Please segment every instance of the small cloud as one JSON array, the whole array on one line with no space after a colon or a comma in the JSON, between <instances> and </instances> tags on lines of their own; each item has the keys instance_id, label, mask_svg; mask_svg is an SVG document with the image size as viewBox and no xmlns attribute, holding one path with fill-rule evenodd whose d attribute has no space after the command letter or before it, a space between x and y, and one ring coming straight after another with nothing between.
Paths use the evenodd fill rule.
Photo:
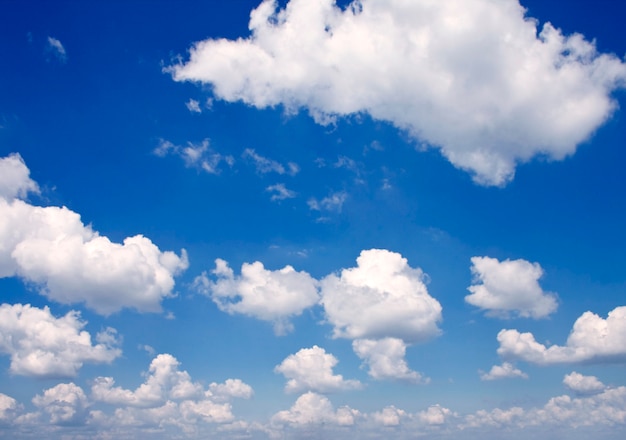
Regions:
<instances>
[{"instance_id":1,"label":"small cloud","mask_svg":"<svg viewBox=\"0 0 626 440\"><path fill-rule=\"evenodd\" d=\"M565 376L564 375L563 384L570 390L578 394L584 395L595 394L603 391L607 388L596 376L585 376L575 371Z\"/></svg>"},{"instance_id":2,"label":"small cloud","mask_svg":"<svg viewBox=\"0 0 626 440\"><path fill-rule=\"evenodd\" d=\"M201 110L199 101L193 99L189 99L185 104L188 110L193 113L202 113L202 108Z\"/></svg>"},{"instance_id":3,"label":"small cloud","mask_svg":"<svg viewBox=\"0 0 626 440\"><path fill-rule=\"evenodd\" d=\"M343 204L344 204L347 198L347 193L344 191L339 191L330 194L326 197L320 200L313 198L309 199L307 203L311 210L320 211L324 210L334 212L341 212Z\"/></svg>"},{"instance_id":4,"label":"small cloud","mask_svg":"<svg viewBox=\"0 0 626 440\"><path fill-rule=\"evenodd\" d=\"M273 172L281 175L286 174L293 176L297 174L300 169L298 165L292 162L289 162L286 167L282 164L274 160L262 156L256 153L254 149L249 148L243 151L242 157L245 159L251 160L255 166L257 173L262 174L272 173Z\"/></svg>"},{"instance_id":5,"label":"small cloud","mask_svg":"<svg viewBox=\"0 0 626 440\"><path fill-rule=\"evenodd\" d=\"M494 365L488 373L481 372L481 380L485 381L489 381L502 379L509 378L520 378L527 379L528 375L520 370L515 368L511 363L505 362L500 366Z\"/></svg>"},{"instance_id":6,"label":"small cloud","mask_svg":"<svg viewBox=\"0 0 626 440\"><path fill-rule=\"evenodd\" d=\"M161 139L158 146L153 151L154 154L160 157L164 157L171 154L181 157L185 163L186 167L200 169L210 174L221 174L220 164L224 162L231 167L234 163L234 158L229 155L224 155L214 152L210 147L208 139L204 139L200 144L196 143L188 142L187 146L179 146L165 139Z\"/></svg>"},{"instance_id":7,"label":"small cloud","mask_svg":"<svg viewBox=\"0 0 626 440\"><path fill-rule=\"evenodd\" d=\"M66 51L62 43L57 39L49 36L47 39L47 44L46 48L48 52L54 55L60 62L65 63L67 60L67 56Z\"/></svg>"},{"instance_id":8,"label":"small cloud","mask_svg":"<svg viewBox=\"0 0 626 440\"><path fill-rule=\"evenodd\" d=\"M297 193L294 191L287 189L284 184L280 183L281 184L277 184L269 186L266 189L267 192L272 192L271 199L273 201L278 201L296 197Z\"/></svg>"}]
</instances>

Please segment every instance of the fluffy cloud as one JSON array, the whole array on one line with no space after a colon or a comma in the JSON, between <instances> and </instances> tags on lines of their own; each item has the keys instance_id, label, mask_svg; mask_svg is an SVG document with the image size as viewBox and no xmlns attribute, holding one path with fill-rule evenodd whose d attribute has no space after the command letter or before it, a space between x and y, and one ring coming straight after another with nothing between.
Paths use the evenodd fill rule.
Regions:
<instances>
[{"instance_id":1,"label":"fluffy cloud","mask_svg":"<svg viewBox=\"0 0 626 440\"><path fill-rule=\"evenodd\" d=\"M405 359L406 344L401 339L393 338L386 338L379 340L374 340L360 339L353 341L353 349L359 358L363 359L365 364L369 367L368 374L375 379L380 380L390 379L395 380L402 380L417 383L423 382L428 383L429 379L423 377L418 373L409 369Z\"/></svg>"},{"instance_id":2,"label":"fluffy cloud","mask_svg":"<svg viewBox=\"0 0 626 440\"><path fill-rule=\"evenodd\" d=\"M211 150L209 146L209 140L205 139L199 144L188 142L187 146L182 146L174 144L167 140L161 139L158 146L152 152L159 157L164 157L168 155L172 155L179 156L185 162L185 166L189 168L196 168L205 172L216 175L221 173L220 165L223 162L232 167L234 163L234 158L229 155L224 156Z\"/></svg>"},{"instance_id":3,"label":"fluffy cloud","mask_svg":"<svg viewBox=\"0 0 626 440\"><path fill-rule=\"evenodd\" d=\"M179 256L172 252L163 252L147 238L140 235L126 238L122 244L112 242L81 222L80 215L64 207L38 207L12 197L22 197L29 191L36 191L38 186L28 177L29 172L19 155L12 155L0 160L0 170L5 172L0 179L0 266L0 277L18 276L38 286L42 294L53 300L67 304L84 302L86 306L101 314L107 315L128 306L141 311L161 311L160 303L163 298L171 296L174 285L174 276L187 268L188 263L185 251Z\"/></svg>"},{"instance_id":4,"label":"fluffy cloud","mask_svg":"<svg viewBox=\"0 0 626 440\"><path fill-rule=\"evenodd\" d=\"M342 270L339 276L333 273L321 280L321 295L327 321L334 326L334 336L355 339L366 338L373 339L390 337L399 338L407 342L423 341L439 334L438 323L441 319L441 306L438 301L429 295L424 281L426 275L418 268L411 268L400 254L381 249L363 250L357 260L357 267Z\"/></svg>"},{"instance_id":5,"label":"fluffy cloud","mask_svg":"<svg viewBox=\"0 0 626 440\"><path fill-rule=\"evenodd\" d=\"M290 0L284 9L278 10L276 0L265 0L250 14L251 37L237 40L209 39L193 44L188 61L168 68L176 81L192 81L211 85L215 96L226 101L242 101L260 108L282 104L289 112L304 108L319 122L327 123L340 116L364 113L408 131L414 138L436 147L454 166L471 171L478 183L500 186L513 178L516 164L541 154L558 161L575 152L576 146L585 140L610 116L617 105L610 95L616 89L622 87L626 78L626 67L616 56L597 53L595 46L579 34L565 36L548 22L539 31L537 21L524 17L525 10L517 1L461 0L430 1L374 0L354 1L342 11L333 0Z\"/></svg>"},{"instance_id":6,"label":"fluffy cloud","mask_svg":"<svg viewBox=\"0 0 626 440\"><path fill-rule=\"evenodd\" d=\"M73 383L66 384L62 383L44 391L43 395L38 395L33 398L33 403L38 407L42 409L49 414L51 423L61 425L77 425L84 424L88 413L87 409L88 405L88 401L86 396L81 388Z\"/></svg>"},{"instance_id":7,"label":"fluffy cloud","mask_svg":"<svg viewBox=\"0 0 626 440\"><path fill-rule=\"evenodd\" d=\"M38 193L39 191L38 185L30 177L30 171L27 167L22 158L18 153L14 153L4 158L0 158L0 197L9 200L18 197L25 198L29 192Z\"/></svg>"},{"instance_id":8,"label":"fluffy cloud","mask_svg":"<svg viewBox=\"0 0 626 440\"><path fill-rule=\"evenodd\" d=\"M607 388L596 376L585 376L575 371L565 376L564 375L563 383L567 388L579 394L594 394L603 391Z\"/></svg>"},{"instance_id":9,"label":"fluffy cloud","mask_svg":"<svg viewBox=\"0 0 626 440\"><path fill-rule=\"evenodd\" d=\"M11 397L0 392L0 423L5 423L10 421L13 419L14 413L18 407L17 401Z\"/></svg>"},{"instance_id":10,"label":"fluffy cloud","mask_svg":"<svg viewBox=\"0 0 626 440\"><path fill-rule=\"evenodd\" d=\"M338 361L332 354L326 353L324 349L315 345L311 348L299 350L296 354L292 354L282 361L282 363L276 366L275 371L282 374L289 379L285 387L286 392L316 391L324 393L348 389L354 389L361 388L361 383L356 380L344 380L342 375L334 375L332 370L337 365Z\"/></svg>"},{"instance_id":11,"label":"fluffy cloud","mask_svg":"<svg viewBox=\"0 0 626 440\"><path fill-rule=\"evenodd\" d=\"M271 201L278 201L296 197L297 193L295 191L287 189L285 185L281 183L277 184L271 185L266 188L266 191L273 193L271 196Z\"/></svg>"},{"instance_id":12,"label":"fluffy cloud","mask_svg":"<svg viewBox=\"0 0 626 440\"><path fill-rule=\"evenodd\" d=\"M188 110L193 113L201 113L202 109L200 108L199 101L193 99L189 99L185 104Z\"/></svg>"},{"instance_id":13,"label":"fluffy cloud","mask_svg":"<svg viewBox=\"0 0 626 440\"><path fill-rule=\"evenodd\" d=\"M504 358L521 360L542 365L561 363L575 363L579 362L596 363L626 359L626 306L616 308L609 313L607 319L602 318L594 313L587 311L577 319L569 335L565 346L553 345L548 347L537 342L531 333L521 333L516 330L501 330L497 337L499 343L498 354Z\"/></svg>"},{"instance_id":14,"label":"fluffy cloud","mask_svg":"<svg viewBox=\"0 0 626 440\"><path fill-rule=\"evenodd\" d=\"M538 282L544 272L538 263L531 263L523 259L499 261L495 258L483 257L473 257L471 270L474 276L474 284L467 289L473 293L465 297L465 301L487 311L488 315L508 317L512 314L522 317L536 318L543 318L557 310L556 296L552 293L543 291Z\"/></svg>"},{"instance_id":15,"label":"fluffy cloud","mask_svg":"<svg viewBox=\"0 0 626 440\"><path fill-rule=\"evenodd\" d=\"M318 282L307 273L295 271L293 267L287 266L282 269L273 271L265 269L261 262L243 263L240 276L235 276L233 271L224 260L216 259L216 267L212 272L217 278L216 282L211 281L205 273L195 279L194 284L199 291L210 296L222 311L232 314L238 313L274 323L275 334L285 334L294 328L288 318L302 314L303 310L317 303L319 299L317 287Z\"/></svg>"},{"instance_id":16,"label":"fluffy cloud","mask_svg":"<svg viewBox=\"0 0 626 440\"><path fill-rule=\"evenodd\" d=\"M520 370L516 368L509 362L505 362L500 366L494 365L488 373L481 374L481 380L486 381L496 380L508 378L522 378L527 379L528 375Z\"/></svg>"},{"instance_id":17,"label":"fluffy cloud","mask_svg":"<svg viewBox=\"0 0 626 440\"><path fill-rule=\"evenodd\" d=\"M271 419L271 423L275 425L310 425L327 424L345 426L353 425L355 421L355 417L359 415L358 411L350 409L349 407L341 407L335 411L331 402L325 397L312 392L307 392L299 397L290 409L276 413Z\"/></svg>"},{"instance_id":18,"label":"fluffy cloud","mask_svg":"<svg viewBox=\"0 0 626 440\"><path fill-rule=\"evenodd\" d=\"M43 377L68 377L75 376L84 363L109 363L121 355L121 350L115 347L116 343L115 331L109 328L96 336L97 344L93 346L90 334L86 331L82 330L86 323L80 320L79 312L72 311L60 318L55 318L47 307L41 309L27 305L17 304L13 305L3 304L0 307L0 352L10 355L10 371L14 374Z\"/></svg>"},{"instance_id":19,"label":"fluffy cloud","mask_svg":"<svg viewBox=\"0 0 626 440\"><path fill-rule=\"evenodd\" d=\"M390 406L384 408L380 411L372 413L371 416L375 422L384 426L396 426L400 424L401 419L407 417L407 413L403 410L399 409L394 406Z\"/></svg>"}]
</instances>

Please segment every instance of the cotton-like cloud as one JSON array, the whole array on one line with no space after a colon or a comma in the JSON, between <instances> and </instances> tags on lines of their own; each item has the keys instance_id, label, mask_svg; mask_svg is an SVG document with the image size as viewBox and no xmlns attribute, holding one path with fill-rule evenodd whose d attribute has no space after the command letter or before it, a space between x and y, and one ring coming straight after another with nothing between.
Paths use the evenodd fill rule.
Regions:
<instances>
[{"instance_id":1,"label":"cotton-like cloud","mask_svg":"<svg viewBox=\"0 0 626 440\"><path fill-rule=\"evenodd\" d=\"M285 359L275 368L275 372L282 374L289 379L285 387L285 391L290 392L315 391L323 393L351 389L357 389L362 387L361 383L357 380L344 380L342 375L335 375L332 370L337 365L338 361L336 357L328 353L322 348L316 345L312 347L299 350L296 354L292 354Z\"/></svg>"},{"instance_id":2,"label":"cotton-like cloud","mask_svg":"<svg viewBox=\"0 0 626 440\"><path fill-rule=\"evenodd\" d=\"M38 193L39 189L37 183L30 178L30 171L19 153L14 153L4 158L0 158L0 197L9 200L15 198L25 198L29 192Z\"/></svg>"},{"instance_id":3,"label":"cotton-like cloud","mask_svg":"<svg viewBox=\"0 0 626 440\"><path fill-rule=\"evenodd\" d=\"M558 305L555 294L543 291L538 282L544 273L539 263L531 263L523 259L499 261L495 258L483 257L471 257L472 265L471 270L474 277L474 284L467 289L473 293L465 297L465 301L486 311L488 315L497 316L506 318L512 315L536 319L545 317L557 310Z\"/></svg>"},{"instance_id":4,"label":"cotton-like cloud","mask_svg":"<svg viewBox=\"0 0 626 440\"><path fill-rule=\"evenodd\" d=\"M18 402L13 398L5 394L0 393L0 423L5 423L10 421L13 419L15 411L18 409Z\"/></svg>"},{"instance_id":5,"label":"cotton-like cloud","mask_svg":"<svg viewBox=\"0 0 626 440\"><path fill-rule=\"evenodd\" d=\"M193 113L201 113L202 109L200 108L199 101L193 99L189 99L185 104L188 110Z\"/></svg>"},{"instance_id":6,"label":"cotton-like cloud","mask_svg":"<svg viewBox=\"0 0 626 440\"><path fill-rule=\"evenodd\" d=\"M384 408L380 411L375 412L371 414L372 419L378 424L385 426L398 426L402 418L407 418L407 413L403 410L399 409L394 406L389 406Z\"/></svg>"},{"instance_id":7,"label":"cotton-like cloud","mask_svg":"<svg viewBox=\"0 0 626 440\"><path fill-rule=\"evenodd\" d=\"M230 155L225 156L212 150L209 145L209 139L204 139L200 144L190 142L185 146L177 145L165 139L161 139L158 146L152 152L159 157L164 157L168 155L173 155L178 156L183 159L186 167L191 168L195 168L211 174L217 175L221 173L220 164L224 163L230 167L234 164L234 158Z\"/></svg>"},{"instance_id":8,"label":"cotton-like cloud","mask_svg":"<svg viewBox=\"0 0 626 440\"><path fill-rule=\"evenodd\" d=\"M286 174L293 176L299 172L299 166L295 163L289 162L286 167L282 164L274 160L265 157L258 154L254 149L249 148L243 151L242 157L247 160L249 160L255 165L256 171L259 174L276 173L281 175Z\"/></svg>"},{"instance_id":9,"label":"cotton-like cloud","mask_svg":"<svg viewBox=\"0 0 626 440\"><path fill-rule=\"evenodd\" d=\"M410 267L406 259L397 253L382 249L363 250L357 260L357 267L344 269L338 274L330 274L321 281L321 303L324 307L327 321L334 327L333 332L334 337L357 339L399 338L408 343L422 341L438 335L440 331L437 324L441 321L441 304L429 294L424 281L426 277L421 269Z\"/></svg>"},{"instance_id":10,"label":"cotton-like cloud","mask_svg":"<svg viewBox=\"0 0 626 440\"><path fill-rule=\"evenodd\" d=\"M218 280L212 282L205 273L195 279L194 284L200 292L210 296L222 311L232 314L242 314L273 323L276 334L281 335L293 330L293 326L289 320L292 317L300 315L302 311L318 302L319 298L317 287L318 282L305 271L297 272L292 266L287 266L282 269L273 271L265 269L261 262L243 263L240 276L236 276L225 260L216 259L216 268L212 272Z\"/></svg>"},{"instance_id":11,"label":"cotton-like cloud","mask_svg":"<svg viewBox=\"0 0 626 440\"><path fill-rule=\"evenodd\" d=\"M521 333L516 330L501 330L497 337L499 343L498 354L502 357L508 359L517 359L541 365L564 363L597 363L626 360L626 305L610 311L606 320L588 310L576 320L564 346L554 345L549 347L537 342L532 333Z\"/></svg>"},{"instance_id":12,"label":"cotton-like cloud","mask_svg":"<svg viewBox=\"0 0 626 440\"><path fill-rule=\"evenodd\" d=\"M55 38L49 36L47 39L47 50L53 54L60 62L65 63L67 60L67 54L65 49L61 41Z\"/></svg>"},{"instance_id":13,"label":"cotton-like cloud","mask_svg":"<svg viewBox=\"0 0 626 440\"><path fill-rule=\"evenodd\" d=\"M296 425L294 426L328 424L332 425L349 426L354 424L359 412L348 407L342 407L335 410L331 402L324 396L311 392L307 392L299 397L290 409L276 413L271 419L271 423L275 425Z\"/></svg>"},{"instance_id":14,"label":"cotton-like cloud","mask_svg":"<svg viewBox=\"0 0 626 440\"><path fill-rule=\"evenodd\" d=\"M595 394L603 391L608 388L595 376L585 376L574 371L574 372L564 376L563 383L567 388L579 394Z\"/></svg>"},{"instance_id":15,"label":"cotton-like cloud","mask_svg":"<svg viewBox=\"0 0 626 440\"><path fill-rule=\"evenodd\" d=\"M53 316L48 307L40 308L19 304L1 304L0 309L0 352L10 355L10 371L14 374L41 377L70 377L75 376L84 363L109 363L121 355L121 351L117 346L115 330L109 328L96 336L97 345L93 345L90 334L82 328L87 324L81 320L79 312L72 311L59 318Z\"/></svg>"},{"instance_id":16,"label":"cotton-like cloud","mask_svg":"<svg viewBox=\"0 0 626 440\"><path fill-rule=\"evenodd\" d=\"M271 196L271 201L278 201L296 197L297 193L293 190L289 190L284 184L280 183L278 184L271 185L266 188L266 191L273 193Z\"/></svg>"},{"instance_id":17,"label":"cotton-like cloud","mask_svg":"<svg viewBox=\"0 0 626 440\"><path fill-rule=\"evenodd\" d=\"M83 390L78 386L73 383L66 384L62 383L44 391L43 395L38 395L33 398L33 403L50 415L50 423L61 425L80 425L85 423L88 412L88 400Z\"/></svg>"},{"instance_id":18,"label":"cotton-like cloud","mask_svg":"<svg viewBox=\"0 0 626 440\"><path fill-rule=\"evenodd\" d=\"M430 426L437 426L445 424L447 420L451 417L456 416L456 413L453 413L450 409L440 406L439 404L430 406L427 410L419 412L417 415L417 419L423 423Z\"/></svg>"},{"instance_id":19,"label":"cotton-like cloud","mask_svg":"<svg viewBox=\"0 0 626 440\"><path fill-rule=\"evenodd\" d=\"M514 367L514 365L508 362L504 362L501 366L495 364L488 373L481 374L481 380L486 381L496 380L508 378L522 378L527 379L528 375L520 370Z\"/></svg>"},{"instance_id":20,"label":"cotton-like cloud","mask_svg":"<svg viewBox=\"0 0 626 440\"><path fill-rule=\"evenodd\" d=\"M378 340L359 339L352 342L353 349L357 356L362 359L369 368L368 373L372 378L379 380L398 380L416 383L428 383L429 379L423 377L418 373L409 369L405 359L406 345L401 339L393 338L385 338Z\"/></svg>"},{"instance_id":21,"label":"cotton-like cloud","mask_svg":"<svg viewBox=\"0 0 626 440\"><path fill-rule=\"evenodd\" d=\"M282 104L290 113L305 108L318 122L328 123L342 116L364 113L407 131L417 140L435 146L454 166L470 171L478 183L500 186L513 178L516 164L541 154L558 161L575 152L577 145L589 138L596 129L609 118L616 105L610 94L625 84L626 65L613 55L597 53L595 46L579 34L565 36L548 22L539 30L537 21L524 17L525 11L518 1L460 0L431 1L375 0L354 1L342 11L333 0L292 0L280 11L275 0L265 0L250 14L251 37L234 40L210 39L194 43L188 61L168 68L175 81L191 81L211 86L216 97L230 102L239 101L261 108Z\"/></svg>"},{"instance_id":22,"label":"cotton-like cloud","mask_svg":"<svg viewBox=\"0 0 626 440\"><path fill-rule=\"evenodd\" d=\"M14 197L22 197L29 191L37 191L37 186L28 176L29 172L18 154L0 160L0 168L8 173L0 178L0 272L0 277L17 276L36 285L41 293L50 299L65 304L84 303L88 307L101 314L107 315L126 307L143 312L160 312L162 299L171 296L175 284L174 277L188 267L186 251L179 256L172 252L163 252L147 238L141 235L126 238L122 243L115 243L82 223L80 215L64 207L44 207L34 206Z\"/></svg>"}]
</instances>

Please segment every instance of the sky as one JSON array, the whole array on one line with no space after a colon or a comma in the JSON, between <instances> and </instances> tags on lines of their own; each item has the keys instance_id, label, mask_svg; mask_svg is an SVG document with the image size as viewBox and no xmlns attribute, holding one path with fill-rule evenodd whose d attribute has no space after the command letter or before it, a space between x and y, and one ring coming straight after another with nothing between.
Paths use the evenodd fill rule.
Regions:
<instances>
[{"instance_id":1,"label":"sky","mask_svg":"<svg viewBox=\"0 0 626 440\"><path fill-rule=\"evenodd\" d=\"M0 1L0 256L0 436L9 438L92 439L176 438L257 439L422 438L435 439L622 439L626 433L626 172L626 114L626 40L623 28L626 5L610 0L439 0L397 0L67 1Z\"/></svg>"}]
</instances>

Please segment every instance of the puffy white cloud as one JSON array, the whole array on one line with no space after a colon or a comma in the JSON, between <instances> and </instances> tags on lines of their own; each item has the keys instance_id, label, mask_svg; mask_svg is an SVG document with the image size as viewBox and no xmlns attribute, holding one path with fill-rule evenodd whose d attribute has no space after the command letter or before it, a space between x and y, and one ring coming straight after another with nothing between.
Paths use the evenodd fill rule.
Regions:
<instances>
[{"instance_id":1,"label":"puffy white cloud","mask_svg":"<svg viewBox=\"0 0 626 440\"><path fill-rule=\"evenodd\" d=\"M185 104L188 110L193 113L200 113L203 111L201 110L199 101L193 99L189 99Z\"/></svg>"},{"instance_id":2,"label":"puffy white cloud","mask_svg":"<svg viewBox=\"0 0 626 440\"><path fill-rule=\"evenodd\" d=\"M317 303L319 299L317 287L318 282L304 271L298 272L291 266L286 266L282 269L273 271L265 269L261 262L243 263L240 276L235 276L233 271L224 260L216 259L216 267L212 272L217 278L216 282L211 281L205 273L195 279L194 284L200 292L209 295L222 311L232 314L238 313L274 323L274 333L281 335L290 331L294 328L288 318L302 314L303 310Z\"/></svg>"},{"instance_id":3,"label":"puffy white cloud","mask_svg":"<svg viewBox=\"0 0 626 440\"><path fill-rule=\"evenodd\" d=\"M0 423L5 423L10 421L14 418L15 412L19 406L16 400L6 394L0 393Z\"/></svg>"},{"instance_id":4,"label":"puffy white cloud","mask_svg":"<svg viewBox=\"0 0 626 440\"><path fill-rule=\"evenodd\" d=\"M353 339L364 338L373 339L390 337L399 338L407 342L423 341L439 334L438 322L441 321L441 306L438 301L429 295L424 281L426 277L420 268L410 268L406 259L399 254L382 249L363 250L357 260L357 267L342 270L339 275L333 274L327 276L321 282L321 302L324 307L327 321L334 326L333 336Z\"/></svg>"},{"instance_id":5,"label":"puffy white cloud","mask_svg":"<svg viewBox=\"0 0 626 440\"><path fill-rule=\"evenodd\" d=\"M427 410L417 413L417 419L423 423L430 426L437 426L445 424L447 420L451 417L456 416L450 409L443 407L439 405L431 405Z\"/></svg>"},{"instance_id":6,"label":"puffy white cloud","mask_svg":"<svg viewBox=\"0 0 626 440\"><path fill-rule=\"evenodd\" d=\"M384 408L380 411L372 413L371 416L375 422L384 426L396 426L400 424L401 419L407 417L407 413L403 410L399 409L394 406L389 406Z\"/></svg>"},{"instance_id":7,"label":"puffy white cloud","mask_svg":"<svg viewBox=\"0 0 626 440\"><path fill-rule=\"evenodd\" d=\"M286 392L316 391L321 393L350 389L357 389L362 387L361 383L357 380L344 380L342 375L334 375L332 370L337 365L338 361L336 357L328 353L322 348L316 345L311 348L305 348L300 350L295 354L290 355L275 367L275 371L282 374L289 379L285 387Z\"/></svg>"},{"instance_id":8,"label":"puffy white cloud","mask_svg":"<svg viewBox=\"0 0 626 440\"><path fill-rule=\"evenodd\" d=\"M230 155L224 155L214 152L209 146L209 140L205 139L199 144L188 142L187 146L183 146L177 145L167 140L161 139L158 146L152 152L159 157L164 157L168 155L173 155L178 156L183 159L187 168L196 168L204 171L210 174L220 174L221 170L220 166L222 162L226 163L231 168L234 163L234 158Z\"/></svg>"},{"instance_id":9,"label":"puffy white cloud","mask_svg":"<svg viewBox=\"0 0 626 440\"><path fill-rule=\"evenodd\" d=\"M53 54L60 62L65 63L67 60L67 54L65 49L61 41L55 38L48 36L47 39L47 47L46 45L47 50Z\"/></svg>"},{"instance_id":10,"label":"puffy white cloud","mask_svg":"<svg viewBox=\"0 0 626 440\"><path fill-rule=\"evenodd\" d=\"M271 418L271 423L275 425L312 425L325 424L349 426L354 424L356 418L359 414L359 412L348 407L341 407L335 411L331 402L324 396L311 392L307 392L299 397L290 409L278 412Z\"/></svg>"},{"instance_id":11,"label":"puffy white cloud","mask_svg":"<svg viewBox=\"0 0 626 440\"><path fill-rule=\"evenodd\" d=\"M579 362L596 363L626 359L626 305L610 311L606 320L588 310L577 319L569 335L565 346L553 345L549 347L537 342L531 333L521 333L516 330L501 330L497 336L499 344L498 353L501 357L509 359L517 359L541 365L561 363L575 363Z\"/></svg>"},{"instance_id":12,"label":"puffy white cloud","mask_svg":"<svg viewBox=\"0 0 626 440\"><path fill-rule=\"evenodd\" d=\"M594 394L603 391L607 388L596 376L585 376L574 371L574 372L564 376L563 383L567 388L579 394Z\"/></svg>"},{"instance_id":13,"label":"puffy white cloud","mask_svg":"<svg viewBox=\"0 0 626 440\"><path fill-rule=\"evenodd\" d=\"M528 375L520 370L514 367L514 365L508 362L504 362L501 366L495 364L488 373L481 374L481 380L486 381L496 380L508 378L522 378L527 379Z\"/></svg>"},{"instance_id":14,"label":"puffy white cloud","mask_svg":"<svg viewBox=\"0 0 626 440\"><path fill-rule=\"evenodd\" d=\"M353 349L359 358L363 359L365 364L369 367L368 374L375 379L380 380L388 379L409 381L414 383L429 382L429 378L424 378L418 373L409 369L405 359L406 345L401 339L395 338L385 338L378 340L358 339L352 342Z\"/></svg>"},{"instance_id":15,"label":"puffy white cloud","mask_svg":"<svg viewBox=\"0 0 626 440\"><path fill-rule=\"evenodd\" d=\"M114 330L109 328L96 336L97 344L92 346L91 335L83 329L86 323L80 320L80 312L72 311L59 318L53 316L48 307L40 308L19 304L11 305L3 303L0 307L0 352L10 355L10 371L14 374L43 377L68 377L75 376L84 363L109 363L121 355L121 350L115 346L117 342Z\"/></svg>"},{"instance_id":16,"label":"puffy white cloud","mask_svg":"<svg viewBox=\"0 0 626 440\"><path fill-rule=\"evenodd\" d=\"M474 284L467 289L473 293L465 297L465 301L487 311L488 315L504 317L509 317L513 314L521 317L536 318L543 318L556 311L558 305L555 294L543 291L538 282L544 273L539 263L531 263L523 259L499 261L495 258L483 257L471 257L472 265L471 270L474 276Z\"/></svg>"},{"instance_id":17,"label":"puffy white cloud","mask_svg":"<svg viewBox=\"0 0 626 440\"><path fill-rule=\"evenodd\" d=\"M30 171L19 153L13 153L8 156L0 159L0 197L9 200L18 197L25 198L29 192L39 193L39 189L37 183L30 178Z\"/></svg>"},{"instance_id":18,"label":"puffy white cloud","mask_svg":"<svg viewBox=\"0 0 626 440\"><path fill-rule=\"evenodd\" d=\"M254 393L252 387L245 383L239 379L227 379L223 384L215 383L211 383L209 387L209 393L213 400L229 400L233 398L240 398L247 399L251 398Z\"/></svg>"},{"instance_id":19,"label":"puffy white cloud","mask_svg":"<svg viewBox=\"0 0 626 440\"><path fill-rule=\"evenodd\" d=\"M85 394L81 388L73 383L62 383L44 391L43 395L37 395L32 400L35 405L49 414L51 423L61 425L80 425L85 423L88 412L88 400Z\"/></svg>"},{"instance_id":20,"label":"puffy white cloud","mask_svg":"<svg viewBox=\"0 0 626 440\"><path fill-rule=\"evenodd\" d=\"M296 197L297 193L293 190L289 190L284 184L280 183L278 184L271 185L266 188L266 191L273 193L271 196L271 201L278 201Z\"/></svg>"},{"instance_id":21,"label":"puffy white cloud","mask_svg":"<svg viewBox=\"0 0 626 440\"><path fill-rule=\"evenodd\" d=\"M55 301L67 304L84 302L86 306L101 314L107 315L126 307L134 308L139 311L161 311L161 299L171 296L174 285L174 276L187 268L188 263L185 251L179 256L172 252L163 252L147 238L141 235L126 238L122 243L115 243L82 223L80 215L64 207L39 207L11 197L22 197L29 191L37 191L37 185L28 177L29 172L19 155L12 155L0 160L0 216L0 277L18 276L38 286L42 294Z\"/></svg>"},{"instance_id":22,"label":"puffy white cloud","mask_svg":"<svg viewBox=\"0 0 626 440\"><path fill-rule=\"evenodd\" d=\"M557 161L574 153L577 145L586 140L611 114L617 106L610 93L624 85L626 66L616 56L597 53L595 46L579 34L565 36L548 22L539 31L537 21L525 17L525 10L517 0L450 0L438 1L368 0L354 1L342 11L333 0L291 0L279 11L275 0L265 0L250 14L251 37L234 40L209 39L195 43L191 49L189 61L168 68L176 81L192 81L211 85L215 96L226 101L240 101L262 108L282 104L290 113L304 107L319 123L330 123L340 116L364 113L408 131L414 138L436 147L454 166L470 171L480 184L501 185L513 178L516 164L541 154Z\"/></svg>"},{"instance_id":23,"label":"puffy white cloud","mask_svg":"<svg viewBox=\"0 0 626 440\"><path fill-rule=\"evenodd\" d=\"M283 174L287 174L293 176L299 172L299 166L293 162L289 162L286 167L282 164L274 160L259 155L254 149L249 148L243 151L242 158L252 161L255 166L257 173L262 174L272 173Z\"/></svg>"}]
</instances>

